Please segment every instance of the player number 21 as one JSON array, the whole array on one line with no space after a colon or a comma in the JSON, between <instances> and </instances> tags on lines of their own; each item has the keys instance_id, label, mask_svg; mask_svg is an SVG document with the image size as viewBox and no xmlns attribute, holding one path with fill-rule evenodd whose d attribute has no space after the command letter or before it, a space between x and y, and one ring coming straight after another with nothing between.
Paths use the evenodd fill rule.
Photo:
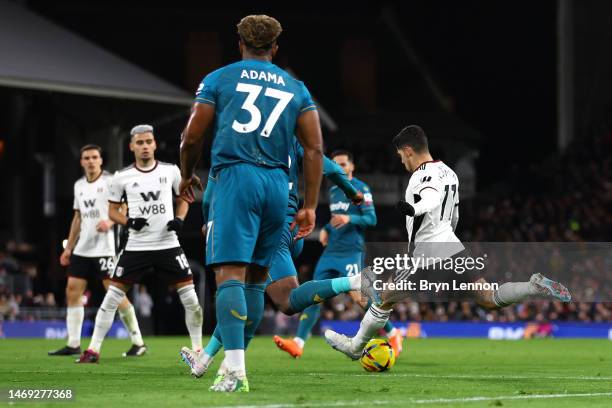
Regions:
<instances>
[{"instance_id":1,"label":"player number 21","mask_svg":"<svg viewBox=\"0 0 612 408\"><path fill-rule=\"evenodd\" d=\"M261 111L254 104L261 91L263 88L258 85L242 83L237 83L236 91L243 92L248 94L241 108L249 112L251 116L251 120L246 123L241 123L235 120L232 125L232 129L240 133L249 133L255 131L260 126L262 117ZM265 95L279 100L268 118L260 135L268 138L280 116L295 94L272 88L266 88L264 94Z\"/></svg>"}]
</instances>

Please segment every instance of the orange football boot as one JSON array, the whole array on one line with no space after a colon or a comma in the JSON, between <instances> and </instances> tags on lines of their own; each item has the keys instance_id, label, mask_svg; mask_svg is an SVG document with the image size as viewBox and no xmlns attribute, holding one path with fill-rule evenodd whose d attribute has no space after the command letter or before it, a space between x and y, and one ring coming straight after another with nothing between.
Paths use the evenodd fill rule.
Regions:
<instances>
[{"instance_id":1,"label":"orange football boot","mask_svg":"<svg viewBox=\"0 0 612 408\"><path fill-rule=\"evenodd\" d=\"M394 351L396 359L399 356L403 349L403 338L402 334L400 330L396 328L395 330L395 334L393 335L388 337L388 340L392 347Z\"/></svg>"},{"instance_id":2,"label":"orange football boot","mask_svg":"<svg viewBox=\"0 0 612 408\"><path fill-rule=\"evenodd\" d=\"M276 334L273 338L274 343L276 344L278 348L288 353L291 357L295 358L299 358L303 354L303 350L294 340L290 339L284 339L277 335Z\"/></svg>"}]
</instances>

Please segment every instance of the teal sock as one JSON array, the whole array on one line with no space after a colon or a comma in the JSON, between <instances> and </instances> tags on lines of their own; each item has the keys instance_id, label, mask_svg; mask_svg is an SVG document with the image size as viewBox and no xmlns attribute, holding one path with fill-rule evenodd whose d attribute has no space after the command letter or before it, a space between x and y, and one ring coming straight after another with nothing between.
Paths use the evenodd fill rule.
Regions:
<instances>
[{"instance_id":1,"label":"teal sock","mask_svg":"<svg viewBox=\"0 0 612 408\"><path fill-rule=\"evenodd\" d=\"M336 278L331 280L332 285L332 289L336 292L336 295L341 293L345 293L351 291L351 283L348 277L342 277L340 278Z\"/></svg>"},{"instance_id":2,"label":"teal sock","mask_svg":"<svg viewBox=\"0 0 612 408\"><path fill-rule=\"evenodd\" d=\"M290 306L294 314L295 313L300 312L311 306L319 303L331 297L336 296L339 292L335 291L333 281L332 279L327 279L325 280L315 280L306 282L291 291L289 297Z\"/></svg>"},{"instance_id":3,"label":"teal sock","mask_svg":"<svg viewBox=\"0 0 612 408\"><path fill-rule=\"evenodd\" d=\"M209 341L204 350L206 354L207 354L212 357L214 357L219 351L222 347L223 346L221 341L220 330L218 326L219 325L217 325L210 340Z\"/></svg>"},{"instance_id":4,"label":"teal sock","mask_svg":"<svg viewBox=\"0 0 612 408\"><path fill-rule=\"evenodd\" d=\"M247 319L247 306L245 296L245 284L237 280L229 280L218 286L216 298L216 316L223 346L226 351L231 350L244 350L244 333L245 323Z\"/></svg>"},{"instance_id":5,"label":"teal sock","mask_svg":"<svg viewBox=\"0 0 612 408\"><path fill-rule=\"evenodd\" d=\"M264 296L266 284L264 283L257 284L251 283L245 284L245 295L247 306L247 319L244 331L244 339L245 349L247 348L255 333L263 317L264 312L265 300Z\"/></svg>"},{"instance_id":6,"label":"teal sock","mask_svg":"<svg viewBox=\"0 0 612 408\"><path fill-rule=\"evenodd\" d=\"M296 336L304 340L308 338L320 315L320 304L316 304L308 307L302 312Z\"/></svg>"},{"instance_id":7,"label":"teal sock","mask_svg":"<svg viewBox=\"0 0 612 408\"><path fill-rule=\"evenodd\" d=\"M388 334L395 328L390 319L387 319L387 321L383 328L386 334ZM369 299L367 304L364 310L366 312L370 307L372 303L371 299Z\"/></svg>"},{"instance_id":8,"label":"teal sock","mask_svg":"<svg viewBox=\"0 0 612 408\"><path fill-rule=\"evenodd\" d=\"M387 320L387 321L384 327L383 328L386 334L388 334L395 328L393 324L392 324L390 320Z\"/></svg>"}]
</instances>

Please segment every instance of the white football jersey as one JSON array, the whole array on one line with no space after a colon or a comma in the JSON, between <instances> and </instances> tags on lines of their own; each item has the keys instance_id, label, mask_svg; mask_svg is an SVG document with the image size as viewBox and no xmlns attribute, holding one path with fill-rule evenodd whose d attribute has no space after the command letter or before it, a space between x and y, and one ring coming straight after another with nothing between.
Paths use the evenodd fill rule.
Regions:
<instances>
[{"instance_id":1,"label":"white football jersey","mask_svg":"<svg viewBox=\"0 0 612 408\"><path fill-rule=\"evenodd\" d=\"M422 199L420 195L425 189L432 189L439 193L440 200L437 206L428 212L414 217L406 216L406 225L410 246L415 248L415 255L417 255L420 243L422 248L428 248L426 256L451 256L463 249L462 245L444 246L443 253L430 254L432 245L422 245L429 243L461 243L454 232L452 222L454 212L458 211L459 197L459 183L458 178L454 171L440 160L422 163L412 175L405 193L405 201L413 205Z\"/></svg>"},{"instance_id":2,"label":"white football jersey","mask_svg":"<svg viewBox=\"0 0 612 408\"><path fill-rule=\"evenodd\" d=\"M106 232L97 232L96 225L102 220L108 220L108 208L109 186L112 175L104 170L98 178L90 182L84 176L74 183L74 198L73 209L80 212L81 221L79 237L76 246L72 252L76 255L84 257L107 257L115 255L115 240L113 228Z\"/></svg>"},{"instance_id":3,"label":"white football jersey","mask_svg":"<svg viewBox=\"0 0 612 408\"><path fill-rule=\"evenodd\" d=\"M120 202L125 195L128 207L129 218L146 218L149 225L145 225L140 231L130 229L125 250L132 251L149 251L173 248L180 246L177 235L174 231L167 231L167 223L174 218L173 204L175 195L178 195L181 177L179 168L173 164L157 161L154 167L149 170L140 170L133 164L121 170L116 172L111 182L109 202Z\"/></svg>"}]
</instances>

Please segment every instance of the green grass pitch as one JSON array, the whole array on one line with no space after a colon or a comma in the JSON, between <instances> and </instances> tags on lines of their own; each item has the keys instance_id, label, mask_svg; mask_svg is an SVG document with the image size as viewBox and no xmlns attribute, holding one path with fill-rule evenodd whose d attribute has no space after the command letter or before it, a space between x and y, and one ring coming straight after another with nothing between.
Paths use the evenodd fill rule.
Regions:
<instances>
[{"instance_id":1,"label":"green grass pitch","mask_svg":"<svg viewBox=\"0 0 612 408\"><path fill-rule=\"evenodd\" d=\"M159 337L146 339L150 352L144 357L127 359L120 356L130 346L126 340L106 340L99 365L76 365L71 357L47 357L46 351L63 345L63 341L6 339L0 341L0 387L5 395L8 388L72 388L76 398L75 402L45 404L51 407L122 407L139 408L161 406L197 407L210 406L231 406L276 408L303 407L381 406L388 407L422 406L429 407L492 407L608 407L612 406L612 342L604 340L556 340L496 341L476 339L410 339L405 342L405 349L392 370L385 373L367 373L361 367L328 347L320 337L308 341L303 358L294 360L276 349L270 337L257 337L246 355L251 392L247 394L218 394L207 391L213 380L212 372L197 380L188 375L188 370L179 357L179 349L189 341L187 337L173 338ZM29 402L15 404L30 407L44 405ZM214 372L220 363L218 358L213 365Z\"/></svg>"}]
</instances>

